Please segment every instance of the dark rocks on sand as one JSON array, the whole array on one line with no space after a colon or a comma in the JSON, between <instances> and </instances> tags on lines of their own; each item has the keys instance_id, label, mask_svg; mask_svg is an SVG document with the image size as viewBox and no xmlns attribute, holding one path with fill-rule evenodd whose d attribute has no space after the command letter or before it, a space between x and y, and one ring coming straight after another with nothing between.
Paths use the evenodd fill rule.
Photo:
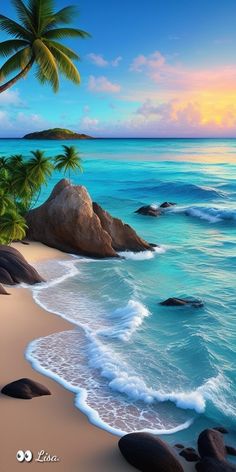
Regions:
<instances>
[{"instance_id":1,"label":"dark rocks on sand","mask_svg":"<svg viewBox=\"0 0 236 472\"><path fill-rule=\"evenodd\" d=\"M37 272L25 259L19 251L12 247L0 245L0 283L11 285L23 282L29 284L34 284L42 282L43 280Z\"/></svg>"},{"instance_id":2,"label":"dark rocks on sand","mask_svg":"<svg viewBox=\"0 0 236 472\"><path fill-rule=\"evenodd\" d=\"M39 207L30 211L27 216L28 232L27 237L31 240L39 241L48 245L69 253L86 255L87 256L100 258L111 257L117 257L117 250L131 250L135 252L152 249L150 245L139 237L128 225L123 224L121 220L114 218L92 201L85 187L81 186L74 186L68 181L63 178L54 188L47 201Z\"/></svg>"},{"instance_id":3,"label":"dark rocks on sand","mask_svg":"<svg viewBox=\"0 0 236 472\"><path fill-rule=\"evenodd\" d=\"M167 306L191 306L195 308L199 308L204 306L203 302L200 300L185 299L177 298L173 297L175 298L170 298L162 302L160 302L160 305Z\"/></svg>"},{"instance_id":4,"label":"dark rocks on sand","mask_svg":"<svg viewBox=\"0 0 236 472\"><path fill-rule=\"evenodd\" d=\"M128 462L139 470L146 472L183 472L183 468L175 454L168 444L164 442L159 438L151 434L139 432L141 433L131 433L124 436L119 440L119 447L122 454Z\"/></svg>"},{"instance_id":5,"label":"dark rocks on sand","mask_svg":"<svg viewBox=\"0 0 236 472\"><path fill-rule=\"evenodd\" d=\"M200 457L195 449L189 447L184 449L179 453L180 455L180 456L184 457L186 461L191 462L196 462L200 460Z\"/></svg>"},{"instance_id":6,"label":"dark rocks on sand","mask_svg":"<svg viewBox=\"0 0 236 472\"><path fill-rule=\"evenodd\" d=\"M174 447L178 449L183 449L186 447L182 444L178 444L180 443L174 445Z\"/></svg>"},{"instance_id":7,"label":"dark rocks on sand","mask_svg":"<svg viewBox=\"0 0 236 472\"><path fill-rule=\"evenodd\" d=\"M10 295L1 284L0 285L0 295Z\"/></svg>"},{"instance_id":8,"label":"dark rocks on sand","mask_svg":"<svg viewBox=\"0 0 236 472\"><path fill-rule=\"evenodd\" d=\"M25 399L31 399L35 397L46 395L51 395L51 392L43 385L30 379L24 378L23 378L16 381L10 383L3 387L1 391L1 393L11 397Z\"/></svg>"},{"instance_id":9,"label":"dark rocks on sand","mask_svg":"<svg viewBox=\"0 0 236 472\"><path fill-rule=\"evenodd\" d=\"M139 208L139 209L134 212L140 214L142 215L155 217L160 216L161 212L159 208L155 206L149 205L145 206L143 206Z\"/></svg>"},{"instance_id":10,"label":"dark rocks on sand","mask_svg":"<svg viewBox=\"0 0 236 472\"><path fill-rule=\"evenodd\" d=\"M177 204L173 202L163 202L160 206L160 208L168 208L172 206L174 206Z\"/></svg>"},{"instance_id":11,"label":"dark rocks on sand","mask_svg":"<svg viewBox=\"0 0 236 472\"><path fill-rule=\"evenodd\" d=\"M224 460L218 460L211 457L206 457L203 459L201 459L201 461L197 463L195 467L198 472L235 472L236 470L236 466Z\"/></svg>"},{"instance_id":12,"label":"dark rocks on sand","mask_svg":"<svg viewBox=\"0 0 236 472\"><path fill-rule=\"evenodd\" d=\"M206 457L210 457L216 459L220 461L225 459L227 454L223 436L220 432L213 429L206 429L200 433L198 440L198 449L199 453L202 458Z\"/></svg>"}]
</instances>

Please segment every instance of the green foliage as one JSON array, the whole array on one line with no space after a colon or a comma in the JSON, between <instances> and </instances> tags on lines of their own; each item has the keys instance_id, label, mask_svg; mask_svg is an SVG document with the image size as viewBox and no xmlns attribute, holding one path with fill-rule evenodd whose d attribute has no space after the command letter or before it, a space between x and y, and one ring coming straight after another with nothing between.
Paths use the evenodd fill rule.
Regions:
<instances>
[{"instance_id":1,"label":"green foliage","mask_svg":"<svg viewBox=\"0 0 236 472\"><path fill-rule=\"evenodd\" d=\"M66 174L68 172L70 179L70 171L72 170L75 172L79 171L82 172L82 161L77 150L75 146L71 146L63 145L64 153L57 156L56 155L55 162L55 169L62 171Z\"/></svg>"},{"instance_id":2,"label":"green foliage","mask_svg":"<svg viewBox=\"0 0 236 472\"><path fill-rule=\"evenodd\" d=\"M11 86L20 78L27 73L34 63L36 66L36 78L43 84L48 82L56 93L59 87L59 72L74 83L80 84L80 74L72 60L79 60L79 56L71 49L65 45L61 44L61 40L69 38L78 38L83 39L91 36L86 32L77 28L66 27L73 21L77 14L75 7L69 6L55 12L53 0L30 0L26 3L21 0L12 0L19 22L13 20L3 15L0 15L0 30L13 37L6 41L0 42L0 56L6 57L10 56L0 69L0 81L2 81L17 70L19 75L0 88L0 92Z\"/></svg>"},{"instance_id":3,"label":"green foliage","mask_svg":"<svg viewBox=\"0 0 236 472\"><path fill-rule=\"evenodd\" d=\"M14 240L22 240L25 236L27 227L25 217L30 208L36 205L39 197L42 185L47 184L48 180L51 176L54 170L66 172L71 170L75 172L78 170L82 171L81 160L77 149L73 146L63 146L64 153L58 156L53 159L46 157L44 151L38 150L31 151L32 158L26 159L21 155L17 154L9 157L0 157L0 244L9 244Z\"/></svg>"}]
</instances>

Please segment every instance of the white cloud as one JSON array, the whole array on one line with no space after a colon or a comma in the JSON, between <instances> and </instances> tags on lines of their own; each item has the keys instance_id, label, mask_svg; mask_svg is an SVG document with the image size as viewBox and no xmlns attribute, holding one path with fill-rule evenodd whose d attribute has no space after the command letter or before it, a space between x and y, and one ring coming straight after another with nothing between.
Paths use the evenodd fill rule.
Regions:
<instances>
[{"instance_id":1,"label":"white cloud","mask_svg":"<svg viewBox=\"0 0 236 472\"><path fill-rule=\"evenodd\" d=\"M104 76L96 77L92 75L89 77L88 88L89 90L93 92L113 93L117 93L121 91L121 86L117 83L110 82L108 78Z\"/></svg>"},{"instance_id":2,"label":"white cloud","mask_svg":"<svg viewBox=\"0 0 236 472\"><path fill-rule=\"evenodd\" d=\"M44 129L50 127L50 123L41 116L37 114L26 114L22 112L17 113L17 114L6 111L0 111L0 137L21 137L27 133Z\"/></svg>"},{"instance_id":3,"label":"white cloud","mask_svg":"<svg viewBox=\"0 0 236 472\"><path fill-rule=\"evenodd\" d=\"M99 67L108 67L106 66L118 67L119 64L122 59L122 56L118 56L112 60L110 61L104 58L105 57L101 54L100 54L91 53L87 55L87 57L91 63Z\"/></svg>"},{"instance_id":4,"label":"white cloud","mask_svg":"<svg viewBox=\"0 0 236 472\"><path fill-rule=\"evenodd\" d=\"M111 64L113 67L117 67L122 60L122 56L120 56L116 57L113 61L112 59Z\"/></svg>"},{"instance_id":5,"label":"white cloud","mask_svg":"<svg viewBox=\"0 0 236 472\"><path fill-rule=\"evenodd\" d=\"M0 94L0 105L7 106L18 106L23 105L23 101L21 99L19 95L19 91L17 89L13 90L10 90L10 89Z\"/></svg>"},{"instance_id":6,"label":"white cloud","mask_svg":"<svg viewBox=\"0 0 236 472\"><path fill-rule=\"evenodd\" d=\"M99 67L106 67L108 65L108 61L104 59L105 58L101 55L93 53L91 53L87 55L87 56L90 61L90 62Z\"/></svg>"},{"instance_id":7,"label":"white cloud","mask_svg":"<svg viewBox=\"0 0 236 472\"><path fill-rule=\"evenodd\" d=\"M81 121L81 126L86 128L90 128L98 125L99 121L98 119L87 116L85 116Z\"/></svg>"}]
</instances>

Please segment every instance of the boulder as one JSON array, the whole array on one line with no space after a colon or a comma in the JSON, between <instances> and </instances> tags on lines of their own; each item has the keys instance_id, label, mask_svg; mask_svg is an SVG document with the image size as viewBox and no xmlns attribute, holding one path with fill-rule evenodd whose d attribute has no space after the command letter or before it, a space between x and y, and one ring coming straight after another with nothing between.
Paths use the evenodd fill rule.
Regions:
<instances>
[{"instance_id":1,"label":"boulder","mask_svg":"<svg viewBox=\"0 0 236 472\"><path fill-rule=\"evenodd\" d=\"M141 207L137 210L134 212L145 216L150 216L155 217L160 216L161 212L159 208L153 205L146 205L148 206L143 206Z\"/></svg>"},{"instance_id":2,"label":"boulder","mask_svg":"<svg viewBox=\"0 0 236 472\"><path fill-rule=\"evenodd\" d=\"M3 394L11 397L25 399L31 399L35 397L46 395L51 395L51 392L43 385L30 379L26 378L22 378L22 379L17 380L10 383L3 387L1 391Z\"/></svg>"},{"instance_id":3,"label":"boulder","mask_svg":"<svg viewBox=\"0 0 236 472\"><path fill-rule=\"evenodd\" d=\"M150 245L137 236L137 234L129 227L102 210L97 204L93 204L91 199L85 187L81 186L75 186L65 179L62 179L54 188L47 201L39 207L30 211L26 218L28 227L27 238L31 240L39 241L49 246L56 248L65 252L99 258L114 257L118 257L116 249L121 247L125 250L132 248L133 251L139 251L147 249L152 249ZM102 223L94 210L94 207L102 219ZM105 231L109 228L109 232Z\"/></svg>"},{"instance_id":4,"label":"boulder","mask_svg":"<svg viewBox=\"0 0 236 472\"><path fill-rule=\"evenodd\" d=\"M127 250L136 252L141 251L153 249L153 245L148 243L140 238L132 228L128 224L124 224L120 219L112 217L111 215L95 202L93 204L93 209L95 213L98 217L100 221L102 227L110 236L112 240L112 246L115 251L125 251Z\"/></svg>"},{"instance_id":5,"label":"boulder","mask_svg":"<svg viewBox=\"0 0 236 472\"><path fill-rule=\"evenodd\" d=\"M183 457L184 457L186 461L191 462L196 462L200 460L200 457L197 452L194 448L189 447L184 449L178 454Z\"/></svg>"},{"instance_id":6,"label":"boulder","mask_svg":"<svg viewBox=\"0 0 236 472\"><path fill-rule=\"evenodd\" d=\"M11 285L23 282L29 284L34 284L42 282L43 280L37 272L25 259L19 251L12 247L3 245L0 245L0 283Z\"/></svg>"},{"instance_id":7,"label":"boulder","mask_svg":"<svg viewBox=\"0 0 236 472\"><path fill-rule=\"evenodd\" d=\"M236 448L235 448L232 446L230 446L226 445L225 448L226 446L226 451L228 455L236 456Z\"/></svg>"},{"instance_id":8,"label":"boulder","mask_svg":"<svg viewBox=\"0 0 236 472\"><path fill-rule=\"evenodd\" d=\"M199 472L234 472L236 471L236 467L235 465L223 460L218 460L211 457L204 457L206 458L200 460L195 466L196 470Z\"/></svg>"},{"instance_id":9,"label":"boulder","mask_svg":"<svg viewBox=\"0 0 236 472\"><path fill-rule=\"evenodd\" d=\"M175 298L169 298L166 300L162 302L160 302L160 305L167 306L191 306L195 308L199 308L204 306L203 302L200 300L185 299L177 298L173 297Z\"/></svg>"},{"instance_id":10,"label":"boulder","mask_svg":"<svg viewBox=\"0 0 236 472\"><path fill-rule=\"evenodd\" d=\"M160 438L148 433L141 433L131 433L124 436L119 440L119 448L122 454L128 462L139 470L146 472L183 472L183 468L174 452L169 445L160 439Z\"/></svg>"},{"instance_id":11,"label":"boulder","mask_svg":"<svg viewBox=\"0 0 236 472\"><path fill-rule=\"evenodd\" d=\"M177 204L173 202L163 202L160 206L160 208L165 208L163 209L168 208L172 206L174 206Z\"/></svg>"},{"instance_id":12,"label":"boulder","mask_svg":"<svg viewBox=\"0 0 236 472\"><path fill-rule=\"evenodd\" d=\"M3 295L10 295L1 284L0 285L0 294Z\"/></svg>"},{"instance_id":13,"label":"boulder","mask_svg":"<svg viewBox=\"0 0 236 472\"><path fill-rule=\"evenodd\" d=\"M202 458L206 457L210 457L216 459L220 461L225 460L227 454L223 436L220 432L213 429L206 429L200 433L198 440L198 450L201 457Z\"/></svg>"},{"instance_id":14,"label":"boulder","mask_svg":"<svg viewBox=\"0 0 236 472\"><path fill-rule=\"evenodd\" d=\"M177 444L174 445L175 448L179 449L183 449L186 447L182 444L177 443Z\"/></svg>"}]
</instances>

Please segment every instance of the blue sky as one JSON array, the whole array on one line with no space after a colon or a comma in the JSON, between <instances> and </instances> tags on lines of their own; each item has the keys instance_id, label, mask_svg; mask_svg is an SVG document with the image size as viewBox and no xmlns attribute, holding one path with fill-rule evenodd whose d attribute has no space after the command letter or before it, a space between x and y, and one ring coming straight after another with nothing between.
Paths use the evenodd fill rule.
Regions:
<instances>
[{"instance_id":1,"label":"blue sky","mask_svg":"<svg viewBox=\"0 0 236 472\"><path fill-rule=\"evenodd\" d=\"M220 1L200 0L193 2L189 0L148 0L144 1L86 0L77 1L55 1L57 9L71 3L78 6L80 15L73 25L86 30L92 34L92 39L65 41L82 57L79 65L82 81L80 86L76 86L69 82L62 80L59 92L55 95L48 86L42 86L37 83L32 72L23 80L19 82L11 89L0 96L0 136L20 136L27 132L57 126L70 128L77 131L105 137L138 136L234 136L236 129L236 4L235 0ZM0 9L1 13L14 18L15 12L9 0L5 0ZM6 35L0 33L0 40L8 39Z\"/></svg>"}]
</instances>

